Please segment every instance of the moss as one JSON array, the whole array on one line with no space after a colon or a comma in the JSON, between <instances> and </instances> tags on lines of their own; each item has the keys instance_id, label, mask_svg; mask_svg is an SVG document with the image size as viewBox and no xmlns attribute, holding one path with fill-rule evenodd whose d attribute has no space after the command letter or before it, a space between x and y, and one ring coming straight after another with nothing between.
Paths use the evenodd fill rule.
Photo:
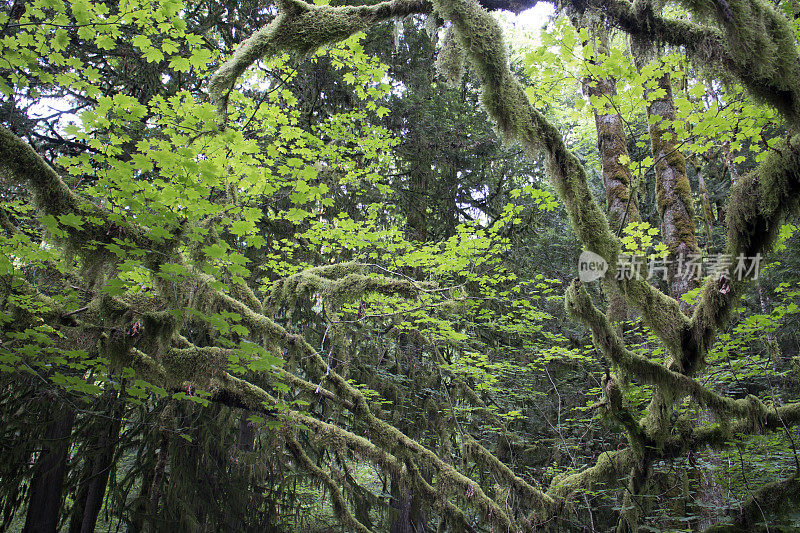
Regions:
<instances>
[{"instance_id":1,"label":"moss","mask_svg":"<svg viewBox=\"0 0 800 533\"><path fill-rule=\"evenodd\" d=\"M465 434L463 444L465 456L477 464L486 468L494 474L495 478L502 481L515 489L517 493L536 514L541 521L552 512L555 502L551 497L534 487L518 476L477 441ZM498 501L506 501L503 499L494 498Z\"/></svg>"},{"instance_id":2,"label":"moss","mask_svg":"<svg viewBox=\"0 0 800 533\"><path fill-rule=\"evenodd\" d=\"M632 464L632 455L629 449L612 452L603 452L593 466L576 473L556 476L553 480L547 492L554 497L565 501L573 498L582 491L589 491L596 487L609 484L617 484L621 480L625 478Z\"/></svg>"},{"instance_id":3,"label":"moss","mask_svg":"<svg viewBox=\"0 0 800 533\"><path fill-rule=\"evenodd\" d=\"M252 35L239 46L231 58L216 71L210 81L209 89L213 102L217 105L222 127L226 124L228 94L236 81L251 64L263 57L270 57L281 50L306 55L325 45L343 40L377 22L416 13L427 13L430 9L427 4L419 0L392 0L369 6L341 6L337 7L309 4L300 0L279 0L278 4L279 14L272 22Z\"/></svg>"},{"instance_id":4,"label":"moss","mask_svg":"<svg viewBox=\"0 0 800 533\"><path fill-rule=\"evenodd\" d=\"M325 304L337 309L344 303L358 299L371 292L414 298L421 290L435 286L427 283L417 283L404 279L398 279L367 273L366 265L355 263L343 263L343 264L306 270L279 281L274 284L270 294L269 303L271 307L283 305L292 313L296 312L298 302L302 300L310 301L316 297L320 297Z\"/></svg>"},{"instance_id":5,"label":"moss","mask_svg":"<svg viewBox=\"0 0 800 533\"><path fill-rule=\"evenodd\" d=\"M720 29L685 21L667 19L654 13L652 9L643 12L634 8L629 1L611 0L601 4L608 17L637 40L648 42L663 42L684 48L688 56L697 63L709 66L725 75L738 79L755 97L777 108L793 123L800 124L800 86L796 83L800 76L800 59L790 24L767 0L726 0L730 7L730 18L715 8L720 3L701 0L682 0L682 4L702 18L716 19Z\"/></svg>"},{"instance_id":6,"label":"moss","mask_svg":"<svg viewBox=\"0 0 800 533\"><path fill-rule=\"evenodd\" d=\"M332 502L332 506L337 517L348 530L360 533L370 533L371 530L358 521L350 511L341 491L340 484L335 481L330 475L315 464L302 449L295 438L287 438L286 443L287 447L298 461L301 466L315 477L319 479L327 488L331 497Z\"/></svg>"},{"instance_id":7,"label":"moss","mask_svg":"<svg viewBox=\"0 0 800 533\"><path fill-rule=\"evenodd\" d=\"M441 49L437 57L435 65L437 73L447 81L451 85L455 86L459 84L464 72L464 53L454 35L454 31L452 25L447 31L443 40Z\"/></svg>"},{"instance_id":8,"label":"moss","mask_svg":"<svg viewBox=\"0 0 800 533\"><path fill-rule=\"evenodd\" d=\"M796 135L787 141L781 141L768 153L766 158L753 172L741 177L732 190L727 207L727 254L737 258L741 253L746 257L753 257L757 254L766 252L775 241L780 224L789 215L798 211L800 195L800 136ZM712 342L716 330L727 321L732 306L744 285L744 281L730 279L730 292L722 294L716 280L708 280L702 289L700 300L695 309L692 319L695 342L706 347Z\"/></svg>"}]
</instances>

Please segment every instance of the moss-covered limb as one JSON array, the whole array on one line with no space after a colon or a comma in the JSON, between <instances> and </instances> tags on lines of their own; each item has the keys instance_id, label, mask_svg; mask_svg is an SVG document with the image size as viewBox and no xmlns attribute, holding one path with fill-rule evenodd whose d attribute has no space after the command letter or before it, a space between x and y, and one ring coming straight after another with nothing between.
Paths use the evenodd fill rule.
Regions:
<instances>
[{"instance_id":1,"label":"moss-covered limb","mask_svg":"<svg viewBox=\"0 0 800 533\"><path fill-rule=\"evenodd\" d=\"M567 475L556 476L551 483L547 491L552 498L566 503L574 499L580 492L592 490L599 485L622 485L628 474L635 458L631 450L627 448L626 449L610 452L603 452L598 458L595 464L578 472Z\"/></svg>"},{"instance_id":2,"label":"moss-covered limb","mask_svg":"<svg viewBox=\"0 0 800 533\"><path fill-rule=\"evenodd\" d=\"M131 366L134 370L139 378L147 381L152 384L160 384L165 383L167 379L167 375L163 366L149 355L135 348L131 348L130 356Z\"/></svg>"},{"instance_id":3,"label":"moss-covered limb","mask_svg":"<svg viewBox=\"0 0 800 533\"><path fill-rule=\"evenodd\" d=\"M787 141L778 142L765 159L755 170L741 177L732 188L727 210L727 253L733 257L735 262L738 257L752 258L769 250L775 241L782 221L789 215L797 212L800 201L800 135L796 135ZM710 345L718 328L724 324L746 281L745 276L732 275L728 287L721 287L718 279L707 279L701 290L701 296L692 317L693 342L702 348Z\"/></svg>"},{"instance_id":4,"label":"moss-covered limb","mask_svg":"<svg viewBox=\"0 0 800 533\"><path fill-rule=\"evenodd\" d=\"M313 397L320 396L342 405L351 410L353 409L353 403L336 395L332 392L322 387L303 379L284 369L280 368L276 370L278 374L278 379L289 385L296 387Z\"/></svg>"},{"instance_id":5,"label":"moss-covered limb","mask_svg":"<svg viewBox=\"0 0 800 533\"><path fill-rule=\"evenodd\" d=\"M773 514L785 514L797 508L800 503L800 474L795 474L795 476L776 482L765 484L752 493L739 509L731 509L727 514L734 517L733 523L729 525L719 525L708 529L705 531L754 531L759 523L766 521L770 523Z\"/></svg>"},{"instance_id":6,"label":"moss-covered limb","mask_svg":"<svg viewBox=\"0 0 800 533\"><path fill-rule=\"evenodd\" d=\"M415 492L422 494L436 505L453 526L450 530L457 531L462 531L468 533L477 533L473 526L469 522L464 512L449 500L442 491L438 491L429 483L424 478L416 467L413 471L412 485Z\"/></svg>"},{"instance_id":7,"label":"moss-covered limb","mask_svg":"<svg viewBox=\"0 0 800 533\"><path fill-rule=\"evenodd\" d=\"M530 105L522 87L509 68L501 30L492 16L471 0L436 0L434 4L440 14L452 21L462 47L480 75L483 83L482 101L489 114L508 140L519 141L530 151L544 150L548 157L549 176L566 207L573 229L587 248L605 258L610 264L610 277L614 274L620 242L611 231L606 217L589 191L585 170L574 154L569 151L559 131L539 112ZM628 280L623 289L629 303L641 311L651 328L671 346L680 345L680 322L671 311L677 304L644 280Z\"/></svg>"},{"instance_id":8,"label":"moss-covered limb","mask_svg":"<svg viewBox=\"0 0 800 533\"><path fill-rule=\"evenodd\" d=\"M659 290L644 279L630 279L619 282L621 291L629 305L640 312L643 321L661 340L673 355L681 354L687 333L691 328L690 320L681 311L678 301Z\"/></svg>"},{"instance_id":9,"label":"moss-covered limb","mask_svg":"<svg viewBox=\"0 0 800 533\"><path fill-rule=\"evenodd\" d=\"M478 442L470 436L464 436L464 442L465 454L475 462L488 468L498 480L502 481L512 487L526 504L535 511L540 520L547 516L554 509L555 502L551 497L516 475L513 471Z\"/></svg>"},{"instance_id":10,"label":"moss-covered limb","mask_svg":"<svg viewBox=\"0 0 800 533\"><path fill-rule=\"evenodd\" d=\"M800 113L800 104L797 100L797 83L800 78L800 54L792 25L774 3L764 0L727 0L723 2L709 2L705 0L680 0L682 4L701 17L712 17L724 31L726 48L737 65L744 63L749 71L746 79L741 79L755 95L768 101L796 123Z\"/></svg>"},{"instance_id":11,"label":"moss-covered limb","mask_svg":"<svg viewBox=\"0 0 800 533\"><path fill-rule=\"evenodd\" d=\"M224 370L227 357L236 354L236 350L211 347L197 347L180 334L173 338L173 348L167 355L164 363L180 382L196 379L186 372L206 371L206 376L212 376ZM277 367L273 370L277 376L269 381L276 380L297 388L313 397L321 396L352 410L353 403L338 396L321 386L305 380L285 369ZM199 366L197 370L191 363L192 356L198 359ZM165 367L160 367L162 373ZM208 366L213 363L213 367Z\"/></svg>"},{"instance_id":12,"label":"moss-covered limb","mask_svg":"<svg viewBox=\"0 0 800 533\"><path fill-rule=\"evenodd\" d=\"M492 522L506 528L511 528L513 524L511 519L495 501L486 495L478 485L441 459L432 451L390 424L377 418L371 411L363 394L349 383L340 375L329 367L322 357L304 340L298 337L294 340L293 345L305 353L307 364L315 365L314 372L325 373L339 395L353 402L353 412L359 417L360 421L368 426L372 440L385 447L403 454L412 454L415 460L438 475L440 484L458 489L462 494L472 493L473 505L481 510ZM547 508L547 502L543 501L538 507Z\"/></svg>"},{"instance_id":13,"label":"moss-covered limb","mask_svg":"<svg viewBox=\"0 0 800 533\"><path fill-rule=\"evenodd\" d=\"M646 41L667 43L682 47L693 61L719 69L735 77L757 98L777 108L792 122L800 123L800 86L796 82L800 77L800 59L786 19L764 0L739 0L730 2L734 16L730 20L722 18L713 6L717 3L700 0L686 0L682 3L700 15L709 14L716 17L723 29L715 28L663 17L650 10L636 10L628 0L572 0L575 9L593 8L602 10L613 23L631 35Z\"/></svg>"},{"instance_id":14,"label":"moss-covered limb","mask_svg":"<svg viewBox=\"0 0 800 533\"><path fill-rule=\"evenodd\" d=\"M648 456L641 456L637 454L634 460L628 476L627 486L623 496L623 501L616 531L619 533L633 533L639 530L640 511L642 510L642 496L647 495L648 485L648 481L651 475L651 458Z\"/></svg>"},{"instance_id":15,"label":"moss-covered limb","mask_svg":"<svg viewBox=\"0 0 800 533\"><path fill-rule=\"evenodd\" d=\"M501 28L490 14L472 0L435 0L434 4L438 13L453 23L457 39L482 80L482 102L487 111L507 140L520 142L530 152L543 150L547 155L549 175L565 206L575 231L587 248L614 264L619 246L609 227L607 219L589 191L585 171L576 156L569 151L558 129L530 104L522 86L510 70Z\"/></svg>"},{"instance_id":16,"label":"moss-covered limb","mask_svg":"<svg viewBox=\"0 0 800 533\"><path fill-rule=\"evenodd\" d=\"M718 449L728 446L736 439L757 433L763 433L782 430L789 427L800 425L800 402L785 405L777 407L768 407L752 395L737 402L745 402L750 404L750 411L749 416L721 424L696 427L690 433L669 439L664 445L664 455L673 457L681 455L687 450L700 449L706 446Z\"/></svg>"},{"instance_id":17,"label":"moss-covered limb","mask_svg":"<svg viewBox=\"0 0 800 533\"><path fill-rule=\"evenodd\" d=\"M263 305L260 299L256 296L254 292L247 284L244 280L236 279L231 281L231 295L248 306L252 310L257 313L264 313Z\"/></svg>"},{"instance_id":18,"label":"moss-covered limb","mask_svg":"<svg viewBox=\"0 0 800 533\"><path fill-rule=\"evenodd\" d=\"M113 243L114 236L120 234L120 228L113 223L107 221L107 213L102 209L81 198L70 189L50 165L30 146L5 127L0 126L0 166L8 177L30 191L35 205L39 212L58 218L64 215L90 216L94 219L105 220L104 224L88 223L83 224L82 229L72 229L60 240L70 252L74 252L93 264L97 264L106 261L115 261L116 256L97 244ZM136 225L128 224L124 230L126 238L134 243L139 249L150 251L149 258L160 260L174 243L156 243L148 239L146 231Z\"/></svg>"},{"instance_id":19,"label":"moss-covered limb","mask_svg":"<svg viewBox=\"0 0 800 533\"><path fill-rule=\"evenodd\" d=\"M443 40L441 49L436 59L435 66L437 74L446 80L446 82L453 86L457 86L461 81L464 70L464 55L463 51L455 38L453 29L451 26L446 32Z\"/></svg>"},{"instance_id":20,"label":"moss-covered limb","mask_svg":"<svg viewBox=\"0 0 800 533\"><path fill-rule=\"evenodd\" d=\"M232 57L219 68L212 77L209 88L212 99L217 106L223 125L226 117L227 96L237 80L249 66L262 57L269 57L280 51L289 51L304 55L312 52L324 45L343 40L375 23L397 17L430 12L430 4L423 0L391 0L372 5L335 7L305 3L301 0L282 0L277 3L280 13L272 22L254 34L240 45Z\"/></svg>"},{"instance_id":21,"label":"moss-covered limb","mask_svg":"<svg viewBox=\"0 0 800 533\"><path fill-rule=\"evenodd\" d=\"M21 184L28 184L32 193L37 207L56 217L60 215L80 212L80 206L84 203L66 185L48 163L37 154L35 150L5 127L0 126L0 165L6 168L10 177Z\"/></svg>"},{"instance_id":22,"label":"moss-covered limb","mask_svg":"<svg viewBox=\"0 0 800 533\"><path fill-rule=\"evenodd\" d=\"M471 493L471 505L481 510L490 521L507 529L513 526L509 518L499 505L485 494L477 484L440 459L432 452L394 427L372 416L362 417L361 422L366 424L370 433L370 440L353 434L333 425L328 424L299 412L289 411L284 414L288 419L307 426L318 435L328 435L351 447L364 457L378 464L384 461L390 461L393 456L387 450L397 450L398 454L411 455L415 462L419 462L436 473L441 487L451 491L455 489L463 496ZM215 378L211 388L216 398L220 398L235 406L243 406L258 412L269 412L269 406L274 405L278 402L265 391L249 382L226 374L221 374ZM441 490L437 491L431 488L427 490L432 498L443 498L446 494ZM459 509L445 506L445 510L454 517L463 516Z\"/></svg>"},{"instance_id":23,"label":"moss-covered limb","mask_svg":"<svg viewBox=\"0 0 800 533\"><path fill-rule=\"evenodd\" d=\"M718 394L708 389L695 380L681 373L673 371L660 364L633 353L627 350L607 319L592 303L588 294L580 281L574 280L568 289L565 298L567 312L579 319L591 329L594 343L616 364L630 375L643 383L655 385L673 392L690 395L701 405L708 408L723 417L737 416L749 419L762 419L770 415L765 406L753 396L737 400Z\"/></svg>"},{"instance_id":24,"label":"moss-covered limb","mask_svg":"<svg viewBox=\"0 0 800 533\"><path fill-rule=\"evenodd\" d=\"M350 510L342 494L339 484L326 472L315 464L308 456L299 444L295 438L286 438L286 446L301 466L313 476L320 480L327 488L331 496L333 509L340 522L349 530L361 533L370 533L371 530L358 521Z\"/></svg>"},{"instance_id":25,"label":"moss-covered limb","mask_svg":"<svg viewBox=\"0 0 800 533\"><path fill-rule=\"evenodd\" d=\"M410 298L417 296L425 287L410 280L393 278L367 273L367 265L356 263L345 263L328 267L319 267L303 271L283 279L275 283L270 294L270 305L286 304L292 310L300 298L311 298L318 293L326 303L336 307L349 300L353 300L371 292L389 295L398 295Z\"/></svg>"}]
</instances>

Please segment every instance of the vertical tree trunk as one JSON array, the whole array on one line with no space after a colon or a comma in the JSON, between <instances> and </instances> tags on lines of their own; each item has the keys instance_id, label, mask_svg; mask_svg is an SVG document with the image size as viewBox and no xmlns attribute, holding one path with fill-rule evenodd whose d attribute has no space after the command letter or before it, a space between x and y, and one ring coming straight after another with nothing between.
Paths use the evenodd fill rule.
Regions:
<instances>
[{"instance_id":1,"label":"vertical tree trunk","mask_svg":"<svg viewBox=\"0 0 800 533\"><path fill-rule=\"evenodd\" d=\"M114 390L105 395L110 417L98 420L95 434L90 437L90 441L86 451L87 457L84 463L84 467L70 522L69 533L92 533L95 529L97 519L100 512L113 463L121 422L123 404Z\"/></svg>"},{"instance_id":2,"label":"vertical tree trunk","mask_svg":"<svg viewBox=\"0 0 800 533\"><path fill-rule=\"evenodd\" d=\"M148 493L148 504L147 508L148 512L144 522L143 533L151 533L156 530L155 526L156 518L158 515L158 508L162 492L163 481L163 477L169 452L169 432L162 429L160 439L160 448L157 455L156 463Z\"/></svg>"},{"instance_id":3,"label":"vertical tree trunk","mask_svg":"<svg viewBox=\"0 0 800 533\"><path fill-rule=\"evenodd\" d=\"M698 181L701 197L703 212L704 227L706 234L706 250L712 243L712 237L711 228L713 225L713 215L708 190L706 184L702 166L696 155L692 157L692 163L695 170Z\"/></svg>"},{"instance_id":4,"label":"vertical tree trunk","mask_svg":"<svg viewBox=\"0 0 800 533\"><path fill-rule=\"evenodd\" d=\"M403 485L395 474L391 475L391 493L392 499L390 507L390 533L424 533L428 531L426 514L412 492L405 487Z\"/></svg>"},{"instance_id":5,"label":"vertical tree trunk","mask_svg":"<svg viewBox=\"0 0 800 533\"><path fill-rule=\"evenodd\" d=\"M682 275L681 268L687 261L690 255L699 254L694 225L694 212L691 188L686 171L686 161L678 146L675 134L670 125L675 119L675 109L673 100L670 74L666 72L657 79L657 87L665 93L648 104L648 116L658 120L649 126L652 151L655 164L657 208L662 222L662 234L664 243L669 248L667 277L671 296L679 300L682 311L688 313L691 308L688 304L680 300L683 295L700 286L695 276Z\"/></svg>"},{"instance_id":6,"label":"vertical tree trunk","mask_svg":"<svg viewBox=\"0 0 800 533\"><path fill-rule=\"evenodd\" d=\"M57 531L62 501L62 492L64 479L66 471L71 432L75 421L75 413L70 407L63 406L54 406L51 412L53 419L45 431L43 448L36 462L34 476L31 483L30 498L23 533L53 533Z\"/></svg>"},{"instance_id":7,"label":"vertical tree trunk","mask_svg":"<svg viewBox=\"0 0 800 533\"><path fill-rule=\"evenodd\" d=\"M602 107L594 112L599 151L602 165L602 176L604 185L609 222L613 231L618 232L627 224L641 221L636 195L632 188L632 175L629 164L625 162L630 160L624 128L624 122L613 103L613 99L616 95L616 80L611 77L600 76L583 79L583 91L589 96L601 99ZM628 318L628 307L615 281L604 280L603 286L609 301L607 313L608 319L615 327L618 333L622 334L621 323ZM590 25L596 45L596 54L608 54L608 36L606 28Z\"/></svg>"}]
</instances>

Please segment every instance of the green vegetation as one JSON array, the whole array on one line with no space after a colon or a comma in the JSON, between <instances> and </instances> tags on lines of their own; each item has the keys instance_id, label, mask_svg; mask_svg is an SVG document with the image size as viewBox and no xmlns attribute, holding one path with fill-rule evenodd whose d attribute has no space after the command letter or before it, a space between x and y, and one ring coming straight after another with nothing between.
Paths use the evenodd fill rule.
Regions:
<instances>
[{"instance_id":1,"label":"green vegetation","mask_svg":"<svg viewBox=\"0 0 800 533\"><path fill-rule=\"evenodd\" d=\"M652 1L590 0L559 2L542 31L526 33L499 10L522 12L537 1L451 0L208 2L190 0L14 0L0 10L0 530L35 532L143 531L478 532L501 531L787 531L799 528L800 424L800 286L797 221L800 192L800 6L793 0ZM609 266L598 281L579 281L578 259L585 250Z\"/></svg>"}]
</instances>

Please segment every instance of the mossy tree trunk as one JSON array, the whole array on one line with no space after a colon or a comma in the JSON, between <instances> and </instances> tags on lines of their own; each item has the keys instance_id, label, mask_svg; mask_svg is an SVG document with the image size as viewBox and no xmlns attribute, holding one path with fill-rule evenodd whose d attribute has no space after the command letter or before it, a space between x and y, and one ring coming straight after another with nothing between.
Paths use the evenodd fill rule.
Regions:
<instances>
[{"instance_id":1,"label":"mossy tree trunk","mask_svg":"<svg viewBox=\"0 0 800 533\"><path fill-rule=\"evenodd\" d=\"M667 279L671 296L680 302L681 308L687 314L690 310L690 306L681 300L682 295L700 286L696 276L686 274L685 267L691 256L700 254L695 233L693 202L691 188L686 169L686 160L681 150L672 125L676 119L670 72L666 72L657 78L657 87L663 94L652 99L647 106L648 117L656 121L649 126L652 152L655 166L657 208L661 219L663 241L669 249Z\"/></svg>"},{"instance_id":2,"label":"mossy tree trunk","mask_svg":"<svg viewBox=\"0 0 800 533\"><path fill-rule=\"evenodd\" d=\"M624 127L624 120L615 104L615 98L617 94L616 81L612 76L593 76L583 79L583 89L585 94L600 100L601 108L595 109L594 114L606 201L606 206L611 229L619 234L625 225L641 221L636 194L632 187L632 175L629 164L630 159ZM607 315L611 323L616 325L618 333L622 334L622 322L628 318L628 306L616 283L609 279L603 279L603 286L608 298ZM609 52L609 31L604 22L595 21L588 26L595 44L595 53L602 57ZM596 63L602 70L602 59L597 59Z\"/></svg>"}]
</instances>

